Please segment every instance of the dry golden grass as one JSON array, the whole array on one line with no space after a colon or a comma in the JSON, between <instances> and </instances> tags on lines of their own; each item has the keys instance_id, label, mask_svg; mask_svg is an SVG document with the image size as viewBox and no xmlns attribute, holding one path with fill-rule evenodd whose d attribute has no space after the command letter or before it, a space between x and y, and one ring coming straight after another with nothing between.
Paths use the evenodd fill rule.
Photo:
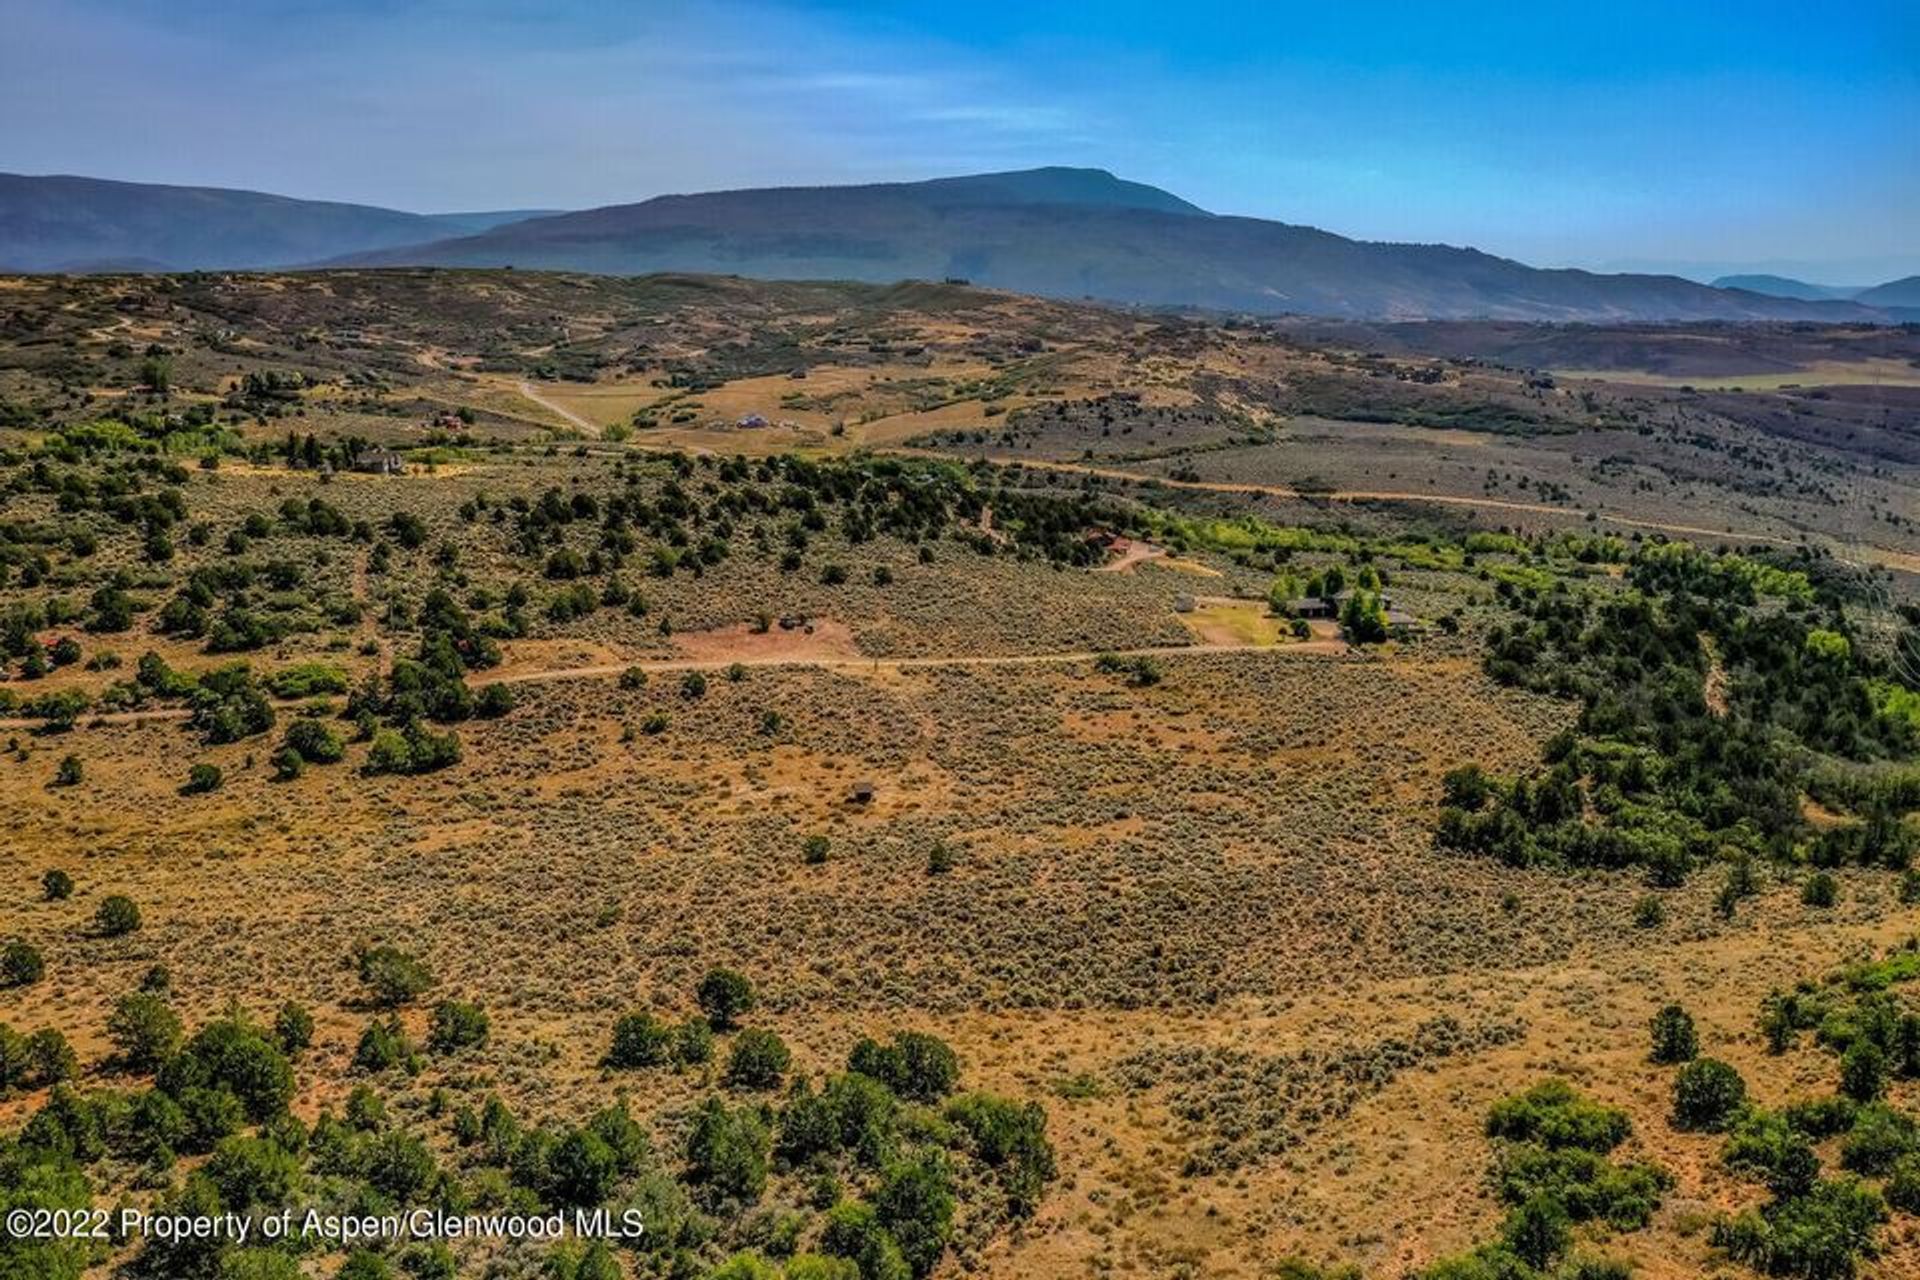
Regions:
<instances>
[{"instance_id":1,"label":"dry golden grass","mask_svg":"<svg viewBox=\"0 0 1920 1280\"><path fill-rule=\"evenodd\" d=\"M1774 1091L1831 1076L1812 1051L1763 1067L1751 1015L1764 992L1916 924L1871 877L1851 883L1838 918L1819 925L1781 888L1729 924L1712 917L1705 884L1673 896L1665 931L1647 936L1626 924L1640 886L1626 877L1561 878L1442 858L1428 847L1424 812L1464 733L1489 765L1521 763L1566 715L1557 705L1489 687L1465 662L1412 654L1388 659L1242 654L1170 658L1162 685L1132 690L1078 662L1011 667L759 668L690 700L664 672L636 691L606 679L523 686L524 704L504 721L464 726L465 762L421 779L358 778L343 764L276 785L257 743L191 750L177 725L119 726L36 743L0 768L1 878L14 887L13 926L47 952L50 978L0 1003L14 1026L62 1025L95 1058L106 1006L158 960L193 1017L301 997L321 1012L320 1049L301 1066L303 1112L336 1098L363 1015L345 959L361 940L398 940L427 957L448 993L485 1002L497 1028L478 1070L533 1115L575 1115L613 1089L594 1065L614 1016L634 1006L685 1014L693 978L716 962L751 972L804 1067L830 1068L854 1033L910 1024L948 1037L981 1085L1046 1099L1065 1171L1034 1223L980 1259L988 1276L1258 1275L1287 1253L1355 1260L1388 1275L1484 1237L1499 1215L1480 1189L1482 1114L1492 1099L1555 1072L1633 1113L1642 1147L1682 1179L1654 1226L1623 1245L1655 1277L1698 1275L1710 1257L1688 1214L1751 1196L1712 1165L1717 1140L1673 1135L1664 1124L1666 1074L1644 1063L1646 1017L1669 998L1695 1010L1707 1047ZM1202 1051L1248 1064L1306 1050L1360 1055L1438 1015L1519 1034L1389 1073L1321 1122L1295 1111L1271 1154L1218 1173L1186 1172L1223 1126L1260 1125L1232 1071L1198 1092L1135 1064ZM108 892L133 895L149 923L127 940L95 939L85 922ZM696 1097L698 1076L622 1078L642 1110ZM186 761L219 763L230 781L212 797L175 796ZM30 901L45 867L66 867L81 885L72 902ZM72 748L87 760L82 787L48 790L54 756ZM692 652L796 643L725 633L685 639ZM929 877L926 851L938 839L960 851L954 871ZM801 838L819 831L832 841L826 866L804 865ZM871 805L848 805L847 787L863 775L880 783ZM670 717L657 736L622 734L653 709ZM782 713L777 735L758 732L761 710Z\"/></svg>"},{"instance_id":2,"label":"dry golden grass","mask_svg":"<svg viewBox=\"0 0 1920 1280\"><path fill-rule=\"evenodd\" d=\"M0 767L0 928L45 952L47 980L0 993L0 1021L62 1028L96 1066L108 1006L163 962L189 1021L299 998L319 1015L318 1048L299 1065L301 1115L340 1101L366 1011L347 957L365 940L395 941L425 956L446 994L483 1001L495 1020L488 1049L390 1088L411 1106L438 1086L497 1090L532 1120L575 1119L624 1091L644 1117L700 1097L712 1071L610 1077L596 1065L614 1018L637 1007L685 1016L694 979L715 963L748 971L804 1071L836 1069L855 1035L905 1026L937 1032L960 1050L970 1083L1046 1102L1062 1169L1033 1222L968 1260L987 1277L1265 1277L1290 1253L1393 1276L1489 1237L1500 1211L1484 1183L1486 1106L1553 1073L1632 1115L1638 1153L1672 1168L1679 1184L1648 1230L1606 1244L1655 1280L1740 1272L1714 1257L1701 1224L1757 1195L1717 1166L1718 1138L1676 1134L1665 1121L1670 1073L1645 1063L1648 1016L1677 999L1699 1019L1704 1050L1739 1065L1765 1103L1831 1089L1833 1062L1809 1045L1767 1059L1752 1020L1762 996L1920 926L1883 875L1846 873L1840 907L1815 913L1784 880L1721 920L1707 878L1665 896L1668 924L1634 929L1637 877L1522 872L1436 853L1430 835L1441 774L1471 758L1496 771L1531 763L1573 708L1491 685L1476 661L1486 587L1464 576L1395 569L1394 590L1424 617L1462 608L1467 634L1351 654L1327 624L1296 642L1263 607L1269 573L1219 556L1138 556L1105 573L980 555L962 540L853 542L821 530L799 572L739 545L700 576L622 571L650 607L554 623L540 609L555 585L469 502L615 491L614 466L665 467L600 442L475 455L401 477L334 476L230 462L185 486L211 541L181 546L169 574L222 562L220 537L251 513L317 497L374 526L401 510L423 521L429 543L376 575L361 544L263 536L251 554L297 560L302 610L351 602L364 616L303 631L248 659L261 671L320 655L361 677L412 640L375 618L446 580L466 594L529 585L533 620L489 678L513 681L521 704L503 720L462 724L463 762L427 777L362 777L350 761L271 782L273 736L205 748L177 722L121 723L39 738L16 729ZM1269 334L952 291L887 309L823 286L567 280L353 275L204 285L249 335L229 351L184 351L181 403L224 389L234 370L313 361L331 378L255 438L299 427L419 445L439 407L472 406L497 439L592 434L657 407L638 445L731 455L896 449L944 431L947 457L1015 457L1049 486L1173 478L1164 500L1376 528L1461 521L1706 530L1869 543L1872 558L1911 569L1911 468L1818 445L1820 466L1783 480L1798 444L1615 374L1594 387L1531 388L1516 370L1448 365L1433 395L1520 407L1582 428L1540 437L1295 413L1290 394L1322 378L1356 394L1407 388L1377 362ZM67 316L75 348L104 360L103 394L127 396L125 374L101 354L125 335L191 346L186 312L132 284ZM231 659L140 632L85 644L198 672ZM1091 413L1016 431L1023 409L1137 393L1139 429ZM1097 671L1095 651L1178 648L1150 688ZM88 923L110 892L139 901L146 927L109 941ZM1920 1275L1920 1242L1902 1219L1875 1276ZM216 763L228 780L211 796L177 794L192 762ZM37 687L99 689L119 675L71 666ZM49 519L50 496L9 494L10 519ZM27 307L76 286L0 280ZM72 901L39 900L49 866L78 881ZM718 384L682 394L653 381L690 368ZM47 786L69 751L86 766L80 786ZM116 542L91 566L150 571ZM1347 503L1297 495L1308 479L1343 490ZM687 663L706 664L704 695L682 691ZM648 289L688 290L692 300L662 311ZM824 866L801 857L810 835L829 838ZM641 689L617 678L633 662L653 668ZM9 1126L39 1100L0 1101Z\"/></svg>"}]
</instances>

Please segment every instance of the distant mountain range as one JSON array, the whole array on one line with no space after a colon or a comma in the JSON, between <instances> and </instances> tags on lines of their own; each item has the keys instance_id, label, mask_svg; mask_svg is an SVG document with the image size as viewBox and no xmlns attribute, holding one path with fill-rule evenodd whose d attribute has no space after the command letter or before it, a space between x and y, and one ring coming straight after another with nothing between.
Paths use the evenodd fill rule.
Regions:
<instances>
[{"instance_id":1,"label":"distant mountain range","mask_svg":"<svg viewBox=\"0 0 1920 1280\"><path fill-rule=\"evenodd\" d=\"M159 271L283 267L347 254L472 234L549 211L538 210L420 215L370 206L305 200L248 191L132 183L66 176L33 177L0 173L0 270L39 272Z\"/></svg>"},{"instance_id":2,"label":"distant mountain range","mask_svg":"<svg viewBox=\"0 0 1920 1280\"><path fill-rule=\"evenodd\" d=\"M1047 168L910 183L748 190L672 196L572 213L417 214L214 189L146 186L72 178L0 177L0 265L16 271L414 265L565 270L617 274L681 271L792 279L956 279L1031 294L1142 305L1374 319L1479 318L1564 321L1751 320L1886 321L1913 284L1899 281L1849 300L1742 281L1732 288L1703 285L1674 276L1538 269L1468 248L1356 241L1310 227L1211 213L1162 190L1092 169Z\"/></svg>"},{"instance_id":3,"label":"distant mountain range","mask_svg":"<svg viewBox=\"0 0 1920 1280\"><path fill-rule=\"evenodd\" d=\"M1783 276L1767 274L1724 275L1713 280L1712 285L1717 288L1746 290L1775 297L1811 301L1836 300L1850 300L1863 291L1863 288L1815 284Z\"/></svg>"},{"instance_id":4,"label":"distant mountain range","mask_svg":"<svg viewBox=\"0 0 1920 1280\"><path fill-rule=\"evenodd\" d=\"M1807 301L1849 301L1881 311L1896 322L1920 323L1920 276L1911 276L1874 286L1833 286L1810 283L1792 278L1767 274L1721 276L1712 282L1715 288L1743 290L1779 298Z\"/></svg>"},{"instance_id":5,"label":"distant mountain range","mask_svg":"<svg viewBox=\"0 0 1920 1280\"><path fill-rule=\"evenodd\" d=\"M1854 294L1854 301L1877 308L1910 309L1920 308L1920 274L1889 282Z\"/></svg>"}]
</instances>

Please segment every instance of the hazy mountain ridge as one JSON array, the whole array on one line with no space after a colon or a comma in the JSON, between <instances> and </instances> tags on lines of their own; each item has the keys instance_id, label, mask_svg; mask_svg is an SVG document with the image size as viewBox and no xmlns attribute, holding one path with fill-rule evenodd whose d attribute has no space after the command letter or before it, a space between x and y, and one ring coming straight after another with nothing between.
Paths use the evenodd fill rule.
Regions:
<instances>
[{"instance_id":1,"label":"hazy mountain ridge","mask_svg":"<svg viewBox=\"0 0 1920 1280\"><path fill-rule=\"evenodd\" d=\"M542 211L467 212L423 215L372 206L309 200L241 190L131 183L62 175L40 176L0 174L0 269L23 271L154 271L282 266L326 257L483 232Z\"/></svg>"},{"instance_id":2,"label":"hazy mountain ridge","mask_svg":"<svg viewBox=\"0 0 1920 1280\"><path fill-rule=\"evenodd\" d=\"M1856 296L1856 300L1866 305L1907 309L1920 308L1920 274L1882 284L1863 291Z\"/></svg>"},{"instance_id":3,"label":"hazy mountain ridge","mask_svg":"<svg viewBox=\"0 0 1920 1280\"><path fill-rule=\"evenodd\" d=\"M957 277L1018 292L1146 305L1376 318L1469 317L1546 320L1757 319L1876 319L1875 312L1843 302L1810 302L1706 286L1677 277L1537 269L1468 248L1361 242L1310 227L1205 212L1169 194L1095 170L1042 169L921 183L749 190L671 196L524 222L475 236L343 258L352 265L507 266L630 274L664 271L718 272L768 278L861 280Z\"/></svg>"},{"instance_id":4,"label":"hazy mountain ridge","mask_svg":"<svg viewBox=\"0 0 1920 1280\"><path fill-rule=\"evenodd\" d=\"M1835 286L1812 283L1797 279L1773 274L1758 273L1720 276L1711 282L1713 288L1740 289L1770 296L1808 301L1849 300L1856 298L1863 290L1858 287Z\"/></svg>"},{"instance_id":5,"label":"hazy mountain ridge","mask_svg":"<svg viewBox=\"0 0 1920 1280\"><path fill-rule=\"evenodd\" d=\"M1365 319L1473 318L1596 322L1687 320L1885 321L1889 314L1847 301L1781 297L1764 290L1710 287L1677 276L1540 269L1470 248L1357 241L1311 227L1209 212L1165 191L1099 170L1052 167L909 183L756 189L677 195L569 213L510 212L427 215L238 191L0 175L0 269L84 271L241 268L303 265L512 267L609 273L702 272L779 279L840 279L873 282L953 278L1036 295L1144 305Z\"/></svg>"}]
</instances>

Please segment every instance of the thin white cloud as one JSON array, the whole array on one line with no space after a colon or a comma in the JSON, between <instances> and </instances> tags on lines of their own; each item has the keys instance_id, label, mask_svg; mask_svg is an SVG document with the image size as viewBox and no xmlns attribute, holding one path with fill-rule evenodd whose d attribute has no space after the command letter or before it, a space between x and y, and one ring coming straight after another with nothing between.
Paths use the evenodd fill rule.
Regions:
<instances>
[{"instance_id":1,"label":"thin white cloud","mask_svg":"<svg viewBox=\"0 0 1920 1280\"><path fill-rule=\"evenodd\" d=\"M613 204L665 192L871 176L924 177L979 163L1027 163L1086 145L1087 127L1065 104L1047 103L959 49L839 27L769 4L594 6L590 21L564 6L418 4L378 15L290 7L266 23L237 8L229 21L186 20L174 8L125 8L114 0L9 0L8 38L0 55L0 118L35 123L0 135L0 168L239 186L416 208Z\"/></svg>"}]
</instances>

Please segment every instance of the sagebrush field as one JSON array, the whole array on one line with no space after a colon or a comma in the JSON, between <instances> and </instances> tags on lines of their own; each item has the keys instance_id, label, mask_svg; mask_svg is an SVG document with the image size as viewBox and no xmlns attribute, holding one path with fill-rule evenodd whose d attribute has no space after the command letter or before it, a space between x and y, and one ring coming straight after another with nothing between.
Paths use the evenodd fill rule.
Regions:
<instances>
[{"instance_id":1,"label":"sagebrush field","mask_svg":"<svg viewBox=\"0 0 1920 1280\"><path fill-rule=\"evenodd\" d=\"M1344 325L1144 314L941 285L855 286L495 271L0 279L0 1209L134 1205L189 1213L636 1210L647 1231L620 1242L0 1240L0 1277L500 1276L891 1280L930 1275L1498 1279L1920 1273L1920 525L1920 347L1911 331L1777 326Z\"/></svg>"}]
</instances>

